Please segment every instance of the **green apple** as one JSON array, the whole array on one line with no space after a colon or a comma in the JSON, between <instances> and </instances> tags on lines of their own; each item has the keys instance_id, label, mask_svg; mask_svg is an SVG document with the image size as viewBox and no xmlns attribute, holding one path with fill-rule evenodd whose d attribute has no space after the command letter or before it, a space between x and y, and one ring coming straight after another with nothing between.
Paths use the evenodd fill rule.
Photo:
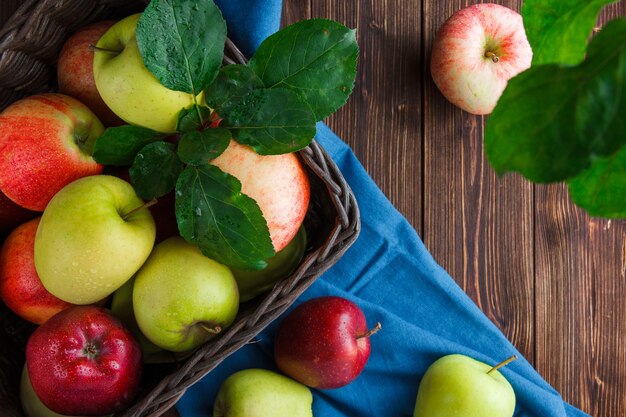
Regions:
<instances>
[{"instance_id":1,"label":"green apple","mask_svg":"<svg viewBox=\"0 0 626 417\"><path fill-rule=\"evenodd\" d=\"M235 373L228 377L219 389L214 406L213 417L312 417L312 395L308 387L283 375L265 369L247 369Z\"/></svg>"},{"instance_id":2,"label":"green apple","mask_svg":"<svg viewBox=\"0 0 626 417\"><path fill-rule=\"evenodd\" d=\"M441 358L434 362L427 370L419 386L414 412L414 417L447 417L452 416L475 417L513 417L515 406L515 394L511 385L498 370L498 369L516 358L510 358L498 365L491 366L464 355L452 354Z\"/></svg>"},{"instance_id":3,"label":"green apple","mask_svg":"<svg viewBox=\"0 0 626 417\"><path fill-rule=\"evenodd\" d=\"M106 298L131 278L149 256L155 241L155 224L150 212L128 182L113 176L99 175L81 178L67 185L54 196L45 209L36 232L34 248L34 257L36 270L45 288L56 297L73 304L91 304Z\"/></svg>"},{"instance_id":4,"label":"green apple","mask_svg":"<svg viewBox=\"0 0 626 417\"><path fill-rule=\"evenodd\" d=\"M161 348L175 352L186 352L198 347L223 331L234 321L239 308L239 296L236 282L229 268L203 255L197 247L188 243L180 237L172 237L156 245L149 258L137 273L133 291L133 309L137 323L143 334L153 343Z\"/></svg>"},{"instance_id":5,"label":"green apple","mask_svg":"<svg viewBox=\"0 0 626 417\"><path fill-rule=\"evenodd\" d=\"M115 114L128 123L167 133L174 132L177 124L177 116L181 109L188 107L194 103L194 98L192 94L171 90L162 85L158 80L145 66L139 51L135 35L136 27L141 14L135 14L120 20L105 32L96 45L93 64L93 68L96 87L102 98L107 105Z\"/></svg>"},{"instance_id":6,"label":"green apple","mask_svg":"<svg viewBox=\"0 0 626 417\"><path fill-rule=\"evenodd\" d=\"M305 229L302 225L297 234L287 246L270 258L266 259L267 265L266 269L250 271L231 268L238 285L241 303L247 301L271 289L277 282L291 274L300 263L304 255L307 244L307 238Z\"/></svg>"}]
</instances>

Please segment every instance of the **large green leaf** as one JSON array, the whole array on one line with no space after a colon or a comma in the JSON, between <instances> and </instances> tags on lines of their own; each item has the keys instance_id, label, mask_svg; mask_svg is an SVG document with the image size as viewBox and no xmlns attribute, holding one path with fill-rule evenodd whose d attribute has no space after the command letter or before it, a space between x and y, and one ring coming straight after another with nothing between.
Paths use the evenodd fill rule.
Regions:
<instances>
[{"instance_id":1,"label":"large green leaf","mask_svg":"<svg viewBox=\"0 0 626 417\"><path fill-rule=\"evenodd\" d=\"M219 9L212 0L195 1L175 0L152 0L140 17L136 31L137 43L145 65L163 85L170 89L190 93L196 95L209 85L216 76L221 65L223 56L226 36L226 24Z\"/></svg>"},{"instance_id":2,"label":"large green leaf","mask_svg":"<svg viewBox=\"0 0 626 417\"><path fill-rule=\"evenodd\" d=\"M524 0L522 7L522 14L528 39L533 51L533 65L552 63L557 63L574 65L580 63L585 57L589 36L596 23L599 14L603 6L614 2L617 0Z\"/></svg>"},{"instance_id":3,"label":"large green leaf","mask_svg":"<svg viewBox=\"0 0 626 417\"><path fill-rule=\"evenodd\" d=\"M131 165L138 152L147 144L164 139L165 135L146 128L128 125L107 128L102 136L97 139L95 143L93 157L99 163L109 165Z\"/></svg>"},{"instance_id":4,"label":"large green leaf","mask_svg":"<svg viewBox=\"0 0 626 417\"><path fill-rule=\"evenodd\" d=\"M312 107L316 120L321 120L334 112L346 102L353 89L356 76L356 68L358 53L355 30L351 30L335 21L323 19L313 19L299 22L285 28L266 39L260 46L248 64L258 75L268 88L286 88L294 90L303 97Z\"/></svg>"},{"instance_id":5,"label":"large green leaf","mask_svg":"<svg viewBox=\"0 0 626 417\"><path fill-rule=\"evenodd\" d=\"M608 24L590 44L587 59L577 67L562 66L553 64L533 67L510 81L487 123L485 134L485 150L490 163L498 173L517 171L534 182L551 182L569 179L588 167L595 157L609 155L626 143L626 57L626 19L617 19Z\"/></svg>"},{"instance_id":6,"label":"large green leaf","mask_svg":"<svg viewBox=\"0 0 626 417\"><path fill-rule=\"evenodd\" d=\"M257 203L251 198L241 192L241 183L234 177L209 164L202 166L191 166L186 168L179 177L176 187L176 215L181 235L189 242L197 245L206 256L230 266L246 269L263 269L266 265L265 259L273 256L274 252L267 224Z\"/></svg>"},{"instance_id":7,"label":"large green leaf","mask_svg":"<svg viewBox=\"0 0 626 417\"><path fill-rule=\"evenodd\" d=\"M138 195L144 199L150 199L160 197L168 193L174 189L177 179L183 168L183 164L178 157L176 151L176 146L168 142L157 142L146 145L138 154L129 170L131 181Z\"/></svg>"},{"instance_id":8,"label":"large green leaf","mask_svg":"<svg viewBox=\"0 0 626 417\"><path fill-rule=\"evenodd\" d=\"M586 210L590 215L608 218L626 218L626 145L609 157L599 158L595 160L590 168L584 171L575 178L569 181L569 190L573 201L578 205Z\"/></svg>"},{"instance_id":9,"label":"large green leaf","mask_svg":"<svg viewBox=\"0 0 626 417\"><path fill-rule=\"evenodd\" d=\"M252 146L257 153L264 155L290 153L306 147L312 140L316 132L315 118L307 104L292 90L275 88L255 90L246 95L238 104L229 109L228 113L223 116L226 123L230 127L234 137L239 143Z\"/></svg>"}]
</instances>

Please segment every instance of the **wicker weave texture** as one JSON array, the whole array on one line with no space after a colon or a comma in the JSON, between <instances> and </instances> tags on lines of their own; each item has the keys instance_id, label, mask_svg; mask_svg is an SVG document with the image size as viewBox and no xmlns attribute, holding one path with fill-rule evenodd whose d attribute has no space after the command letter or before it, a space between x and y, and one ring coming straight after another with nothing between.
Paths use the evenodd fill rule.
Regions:
<instances>
[{"instance_id":1,"label":"wicker weave texture","mask_svg":"<svg viewBox=\"0 0 626 417\"><path fill-rule=\"evenodd\" d=\"M339 169L316 141L299 153L310 173L312 196L305 224L310 243L304 259L293 274L277 284L272 291L256 299L239 314L234 324L222 335L206 344L174 369L164 367L144 379L144 388L132 407L115 417L131 417L160 416L173 406L189 387L205 376L231 354L250 341L281 314L325 271L332 266L355 241L360 231L360 220L357 202ZM56 89L56 58L66 38L80 26L106 18L121 17L139 10L145 5L143 1L98 0L27 0L23 2L8 0L0 9L2 13L13 11L11 17L1 16L0 21L5 23L0 30L0 109L24 96ZM0 339L10 338L10 342L2 343L0 357L0 416L5 417L24 417L17 400L19 377L23 364L25 342L33 327L21 321L0 304ZM245 63L245 58L232 42L227 40L224 63Z\"/></svg>"}]
</instances>

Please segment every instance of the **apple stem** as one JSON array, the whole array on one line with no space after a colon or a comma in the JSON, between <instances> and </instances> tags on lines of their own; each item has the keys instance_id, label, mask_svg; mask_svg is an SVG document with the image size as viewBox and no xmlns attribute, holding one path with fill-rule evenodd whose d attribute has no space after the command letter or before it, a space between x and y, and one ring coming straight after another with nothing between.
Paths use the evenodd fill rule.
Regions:
<instances>
[{"instance_id":1,"label":"apple stem","mask_svg":"<svg viewBox=\"0 0 626 417\"><path fill-rule=\"evenodd\" d=\"M135 213L142 209L151 207L151 206L155 205L158 201L155 197L140 206L133 209L127 213L123 215L122 216L122 220L126 220Z\"/></svg>"},{"instance_id":2,"label":"apple stem","mask_svg":"<svg viewBox=\"0 0 626 417\"><path fill-rule=\"evenodd\" d=\"M96 51L113 53L117 55L121 53L121 51L110 49L99 47L96 46L92 44L89 44L88 47L90 49Z\"/></svg>"},{"instance_id":3,"label":"apple stem","mask_svg":"<svg viewBox=\"0 0 626 417\"><path fill-rule=\"evenodd\" d=\"M493 51L488 51L484 54L486 58L490 58L494 63L498 63L500 59Z\"/></svg>"},{"instance_id":4,"label":"apple stem","mask_svg":"<svg viewBox=\"0 0 626 417\"><path fill-rule=\"evenodd\" d=\"M207 332L211 334L219 334L222 330L221 326L209 327L204 324L200 323L199 322L199 326Z\"/></svg>"},{"instance_id":5,"label":"apple stem","mask_svg":"<svg viewBox=\"0 0 626 417\"><path fill-rule=\"evenodd\" d=\"M380 322L377 322L375 326L369 330L364 334L356 337L357 340L363 338L367 338L373 335L379 331L382 327Z\"/></svg>"},{"instance_id":6,"label":"apple stem","mask_svg":"<svg viewBox=\"0 0 626 417\"><path fill-rule=\"evenodd\" d=\"M494 372L510 363L517 359L517 355L513 355L507 359L491 368L487 373L488 374L492 374L490 373Z\"/></svg>"}]
</instances>

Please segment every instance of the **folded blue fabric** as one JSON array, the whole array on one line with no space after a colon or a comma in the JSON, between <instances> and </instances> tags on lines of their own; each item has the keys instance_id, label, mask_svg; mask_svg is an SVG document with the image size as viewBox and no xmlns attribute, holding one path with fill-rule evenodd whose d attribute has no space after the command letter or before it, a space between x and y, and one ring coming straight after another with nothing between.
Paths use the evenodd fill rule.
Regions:
<instances>
[{"instance_id":1,"label":"folded blue fabric","mask_svg":"<svg viewBox=\"0 0 626 417\"><path fill-rule=\"evenodd\" d=\"M358 239L340 261L314 283L291 308L308 299L325 295L338 295L352 300L362 308L370 324L381 322L383 329L371 339L371 355L364 371L353 383L336 390L314 390L313 415L323 417L388 416L412 416L417 391L421 377L430 364L440 357L452 353L461 353L493 365L516 353L520 358L501 371L514 387L517 400L515 417L545 417L586 416L586 414L565 403L557 392L550 387L443 269L433 260L413 228L392 205L371 179L348 146L320 122L316 138L338 165L355 194L361 210L362 230ZM211 417L214 399L221 384L230 375L239 370L255 367L276 370L273 355L273 338L281 317L255 338L257 343L249 344L228 358L206 377L190 388L177 405L178 412L184 417ZM230 35L249 56L264 38L279 28L282 0L216 0L229 24Z\"/></svg>"}]
</instances>

